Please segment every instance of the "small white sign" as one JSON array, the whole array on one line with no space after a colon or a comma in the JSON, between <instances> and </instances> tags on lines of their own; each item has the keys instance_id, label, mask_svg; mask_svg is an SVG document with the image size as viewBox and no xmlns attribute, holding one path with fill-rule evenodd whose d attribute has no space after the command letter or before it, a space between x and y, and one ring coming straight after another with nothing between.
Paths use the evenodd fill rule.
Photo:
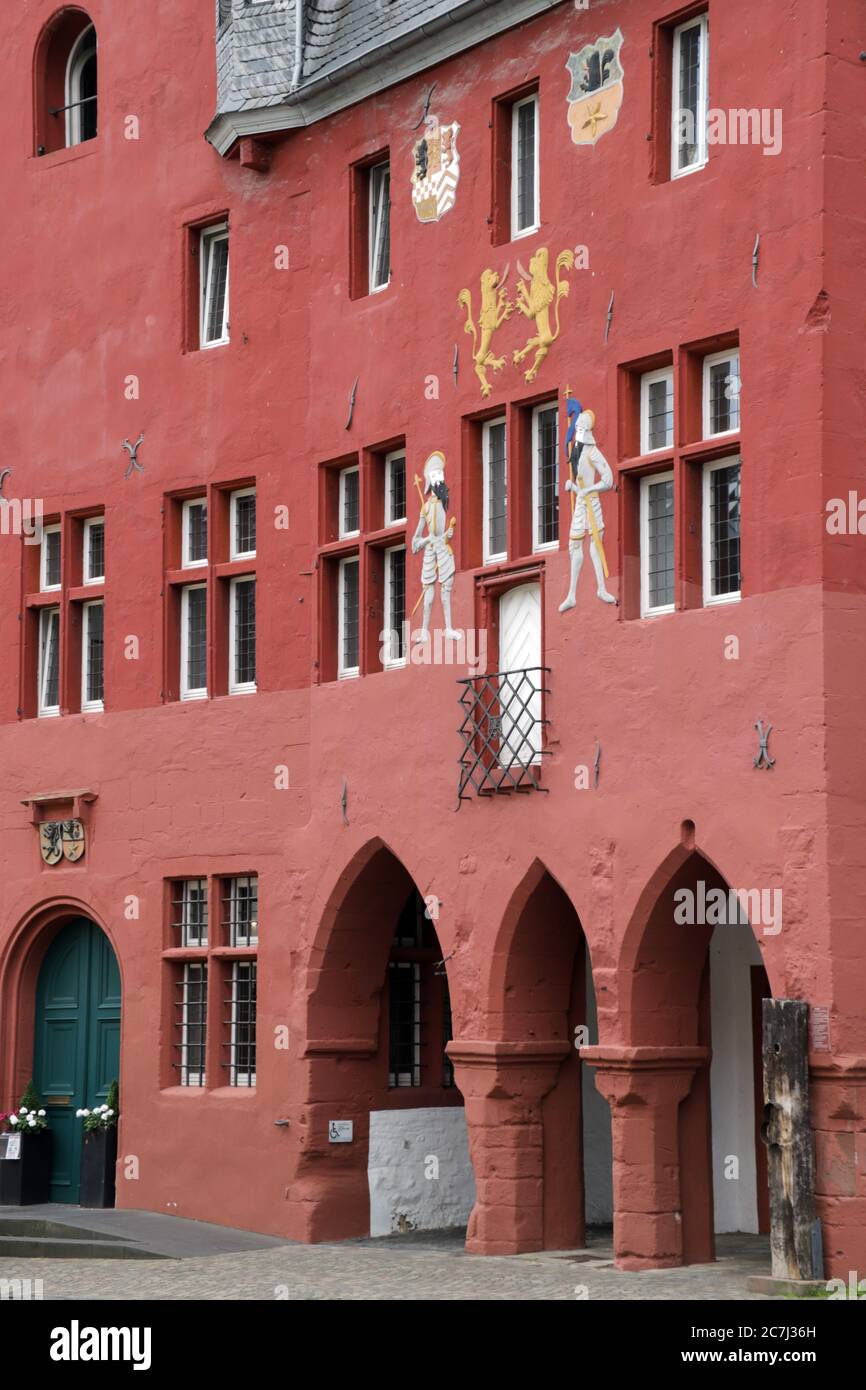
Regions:
<instances>
[{"instance_id":1,"label":"small white sign","mask_svg":"<svg viewBox=\"0 0 866 1390\"><path fill-rule=\"evenodd\" d=\"M10 1160L18 1160L21 1156L21 1136L20 1132L4 1135L0 1141L0 1158Z\"/></svg>"},{"instance_id":2,"label":"small white sign","mask_svg":"<svg viewBox=\"0 0 866 1390\"><path fill-rule=\"evenodd\" d=\"M334 1143L351 1143L353 1139L353 1121L334 1120L329 1122L329 1142Z\"/></svg>"}]
</instances>

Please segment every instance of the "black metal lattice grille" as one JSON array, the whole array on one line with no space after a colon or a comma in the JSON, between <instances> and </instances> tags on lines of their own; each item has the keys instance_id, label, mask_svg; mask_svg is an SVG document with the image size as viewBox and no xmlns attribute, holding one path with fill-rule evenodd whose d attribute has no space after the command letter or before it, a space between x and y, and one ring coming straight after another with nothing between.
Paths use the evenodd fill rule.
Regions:
<instances>
[{"instance_id":1,"label":"black metal lattice grille","mask_svg":"<svg viewBox=\"0 0 866 1390\"><path fill-rule=\"evenodd\" d=\"M473 788L478 796L513 791L543 790L539 778L542 759L549 754L543 747L543 729L548 722L543 716L543 699L549 693L542 681L550 668L538 667L484 675L458 681L461 691L459 702L465 714L458 731L463 742L463 751L459 760L460 773L458 799L467 799Z\"/></svg>"},{"instance_id":2,"label":"black metal lattice grille","mask_svg":"<svg viewBox=\"0 0 866 1390\"><path fill-rule=\"evenodd\" d=\"M257 961L235 962L227 979L229 992L224 998L224 1033L223 1051L228 1055L221 1065L229 1071L229 1084L233 1086L256 1086Z\"/></svg>"}]
</instances>

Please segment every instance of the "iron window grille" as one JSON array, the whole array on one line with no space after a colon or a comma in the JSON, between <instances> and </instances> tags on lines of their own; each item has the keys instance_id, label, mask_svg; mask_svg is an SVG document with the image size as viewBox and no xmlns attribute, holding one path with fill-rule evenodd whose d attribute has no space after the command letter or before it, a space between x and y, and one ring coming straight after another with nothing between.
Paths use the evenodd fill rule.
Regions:
<instances>
[{"instance_id":1,"label":"iron window grille","mask_svg":"<svg viewBox=\"0 0 866 1390\"><path fill-rule=\"evenodd\" d=\"M256 1085L256 1013L257 961L235 961L226 977L229 992L224 998L225 1009L224 1028L226 1039L222 1045L228 1059L221 1064L229 1072L229 1085L252 1087Z\"/></svg>"},{"instance_id":2,"label":"iron window grille","mask_svg":"<svg viewBox=\"0 0 866 1390\"><path fill-rule=\"evenodd\" d=\"M231 947L249 947L258 944L258 875L246 875L223 880L222 913L225 938Z\"/></svg>"},{"instance_id":3,"label":"iron window grille","mask_svg":"<svg viewBox=\"0 0 866 1390\"><path fill-rule=\"evenodd\" d=\"M421 1086L421 966L419 962L389 961L389 1087Z\"/></svg>"},{"instance_id":4,"label":"iron window grille","mask_svg":"<svg viewBox=\"0 0 866 1390\"><path fill-rule=\"evenodd\" d=\"M543 715L543 698L550 690L542 683L550 668L535 667L461 679L457 684L462 688L459 701L465 715L458 731L463 743L459 766L458 802L468 799L472 789L480 796L514 791L547 790L540 785L541 760L550 753L543 746L543 730L549 722Z\"/></svg>"},{"instance_id":5,"label":"iron window grille","mask_svg":"<svg viewBox=\"0 0 866 1390\"><path fill-rule=\"evenodd\" d=\"M183 947L202 947L208 945L208 905L207 880L203 878L176 881L172 882L171 915L172 930L177 936L179 945Z\"/></svg>"},{"instance_id":6,"label":"iron window grille","mask_svg":"<svg viewBox=\"0 0 866 1390\"><path fill-rule=\"evenodd\" d=\"M173 1044L177 1059L173 1064L179 1075L179 1083L184 1086L205 1086L207 985L207 963L190 963L183 964L176 981L175 1016L174 1024L175 1040Z\"/></svg>"}]
</instances>

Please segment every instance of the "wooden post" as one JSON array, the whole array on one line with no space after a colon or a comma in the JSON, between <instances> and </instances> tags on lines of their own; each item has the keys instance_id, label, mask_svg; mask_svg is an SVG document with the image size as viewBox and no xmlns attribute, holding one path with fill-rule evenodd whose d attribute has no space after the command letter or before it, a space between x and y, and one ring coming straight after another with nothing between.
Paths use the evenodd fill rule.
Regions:
<instances>
[{"instance_id":1,"label":"wooden post","mask_svg":"<svg viewBox=\"0 0 866 1390\"><path fill-rule=\"evenodd\" d=\"M802 1001L763 999L763 1023L764 1120L760 1131L768 1152L772 1270L773 1278L822 1279L820 1244L814 1241L814 1145L809 1109L808 1034L808 1005Z\"/></svg>"}]
</instances>

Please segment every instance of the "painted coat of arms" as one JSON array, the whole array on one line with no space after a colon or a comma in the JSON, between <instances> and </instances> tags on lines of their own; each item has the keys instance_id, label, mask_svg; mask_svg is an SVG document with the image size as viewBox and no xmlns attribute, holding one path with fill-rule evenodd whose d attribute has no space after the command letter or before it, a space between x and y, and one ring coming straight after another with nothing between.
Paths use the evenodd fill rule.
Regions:
<instances>
[{"instance_id":1,"label":"painted coat of arms","mask_svg":"<svg viewBox=\"0 0 866 1390\"><path fill-rule=\"evenodd\" d=\"M568 120L574 144L594 144L615 126L623 99L623 70L620 58L623 36L618 27L613 36L600 38L570 56L566 66L573 78L568 98Z\"/></svg>"},{"instance_id":2,"label":"painted coat of arms","mask_svg":"<svg viewBox=\"0 0 866 1390\"><path fill-rule=\"evenodd\" d=\"M71 819L64 821L51 821L42 823L39 828L40 850L44 862L50 866L55 866L62 858L75 863L83 857L85 850L85 835L84 828L80 820Z\"/></svg>"},{"instance_id":3,"label":"painted coat of arms","mask_svg":"<svg viewBox=\"0 0 866 1390\"><path fill-rule=\"evenodd\" d=\"M414 144L413 154L412 195L417 218L423 223L436 222L454 207L460 175L460 160L457 144L460 124L441 125L437 117L431 115L426 119L424 136Z\"/></svg>"}]
</instances>

